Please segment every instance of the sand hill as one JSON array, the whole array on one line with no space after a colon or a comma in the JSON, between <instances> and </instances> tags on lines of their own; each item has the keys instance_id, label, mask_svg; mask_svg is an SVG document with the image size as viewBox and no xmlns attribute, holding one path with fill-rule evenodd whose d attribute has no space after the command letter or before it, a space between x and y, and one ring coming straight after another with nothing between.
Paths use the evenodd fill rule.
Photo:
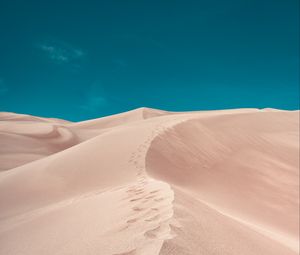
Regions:
<instances>
[{"instance_id":1,"label":"sand hill","mask_svg":"<svg viewBox=\"0 0 300 255\"><path fill-rule=\"evenodd\" d=\"M11 113L0 113L0 255L91 255L211 255L215 254L230 255L270 255L299 254L299 111L284 111L272 109L247 109L189 112L169 112L146 108L139 109L103 118L75 123L56 119L50 119Z\"/></svg>"}]
</instances>

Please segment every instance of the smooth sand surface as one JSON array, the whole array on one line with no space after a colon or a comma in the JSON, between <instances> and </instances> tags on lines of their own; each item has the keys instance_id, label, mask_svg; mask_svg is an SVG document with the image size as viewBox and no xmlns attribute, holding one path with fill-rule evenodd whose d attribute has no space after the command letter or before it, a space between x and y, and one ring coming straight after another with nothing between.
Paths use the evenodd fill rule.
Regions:
<instances>
[{"instance_id":1,"label":"smooth sand surface","mask_svg":"<svg viewBox=\"0 0 300 255\"><path fill-rule=\"evenodd\" d=\"M56 119L50 119L11 113L0 113L0 254L7 255L78 255L90 254L105 255L206 255L223 254L227 255L270 254L282 255L299 254L299 111L284 111L272 109L246 109L176 113L146 108L139 109L103 118L75 123Z\"/></svg>"}]
</instances>

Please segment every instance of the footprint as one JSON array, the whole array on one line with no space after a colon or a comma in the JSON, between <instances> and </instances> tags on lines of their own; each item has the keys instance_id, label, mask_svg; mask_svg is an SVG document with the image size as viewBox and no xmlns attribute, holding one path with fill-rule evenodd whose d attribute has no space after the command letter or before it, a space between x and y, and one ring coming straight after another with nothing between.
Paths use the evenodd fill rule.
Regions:
<instances>
[{"instance_id":1,"label":"footprint","mask_svg":"<svg viewBox=\"0 0 300 255\"><path fill-rule=\"evenodd\" d=\"M149 192L152 194L159 192L159 190L155 190L153 191Z\"/></svg>"},{"instance_id":2,"label":"footprint","mask_svg":"<svg viewBox=\"0 0 300 255\"><path fill-rule=\"evenodd\" d=\"M136 255L137 253L136 254L136 249L132 250L128 252L123 253L111 254L114 255Z\"/></svg>"},{"instance_id":3,"label":"footprint","mask_svg":"<svg viewBox=\"0 0 300 255\"><path fill-rule=\"evenodd\" d=\"M129 225L126 225L122 227L118 230L121 231L123 231L127 229L128 227L129 229Z\"/></svg>"},{"instance_id":4,"label":"footprint","mask_svg":"<svg viewBox=\"0 0 300 255\"><path fill-rule=\"evenodd\" d=\"M145 197L145 199L150 199L155 197L155 195L153 195Z\"/></svg>"},{"instance_id":5,"label":"footprint","mask_svg":"<svg viewBox=\"0 0 300 255\"><path fill-rule=\"evenodd\" d=\"M157 227L157 228L150 230L144 233L144 236L149 238L152 239L156 238L157 236L157 232L160 230L160 226Z\"/></svg>"},{"instance_id":6,"label":"footprint","mask_svg":"<svg viewBox=\"0 0 300 255\"><path fill-rule=\"evenodd\" d=\"M137 192L144 191L144 189L142 188L138 188L133 191Z\"/></svg>"},{"instance_id":7,"label":"footprint","mask_svg":"<svg viewBox=\"0 0 300 255\"><path fill-rule=\"evenodd\" d=\"M143 185L143 186L147 184L147 182L145 181L139 181L139 184Z\"/></svg>"},{"instance_id":8,"label":"footprint","mask_svg":"<svg viewBox=\"0 0 300 255\"><path fill-rule=\"evenodd\" d=\"M154 221L159 219L161 217L158 215L156 215L150 218L144 220L148 222Z\"/></svg>"},{"instance_id":9,"label":"footprint","mask_svg":"<svg viewBox=\"0 0 300 255\"><path fill-rule=\"evenodd\" d=\"M163 198L156 198L158 199L153 199L158 202L160 201L163 201L165 199Z\"/></svg>"},{"instance_id":10,"label":"footprint","mask_svg":"<svg viewBox=\"0 0 300 255\"><path fill-rule=\"evenodd\" d=\"M139 219L135 218L132 218L134 219L127 220L127 223L133 223L137 221Z\"/></svg>"},{"instance_id":11,"label":"footprint","mask_svg":"<svg viewBox=\"0 0 300 255\"><path fill-rule=\"evenodd\" d=\"M130 194L135 194L136 190L134 189L130 190L125 191Z\"/></svg>"},{"instance_id":12,"label":"footprint","mask_svg":"<svg viewBox=\"0 0 300 255\"><path fill-rule=\"evenodd\" d=\"M131 199L130 202L133 202L138 201L144 198L142 197L140 198Z\"/></svg>"},{"instance_id":13,"label":"footprint","mask_svg":"<svg viewBox=\"0 0 300 255\"><path fill-rule=\"evenodd\" d=\"M145 210L145 208L137 207L133 207L132 210L137 211L141 211Z\"/></svg>"}]
</instances>

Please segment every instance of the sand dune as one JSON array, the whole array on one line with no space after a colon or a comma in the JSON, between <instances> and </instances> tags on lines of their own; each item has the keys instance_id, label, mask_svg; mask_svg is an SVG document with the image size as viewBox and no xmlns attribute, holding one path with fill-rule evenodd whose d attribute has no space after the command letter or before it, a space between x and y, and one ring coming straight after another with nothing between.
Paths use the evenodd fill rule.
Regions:
<instances>
[{"instance_id":1,"label":"sand dune","mask_svg":"<svg viewBox=\"0 0 300 255\"><path fill-rule=\"evenodd\" d=\"M247 109L177 113L145 108L135 110L103 118L75 123L60 120L8 113L0 114L0 232L0 255L62 254L141 255L257 254L299 254L299 111L282 111L274 109Z\"/></svg>"}]
</instances>

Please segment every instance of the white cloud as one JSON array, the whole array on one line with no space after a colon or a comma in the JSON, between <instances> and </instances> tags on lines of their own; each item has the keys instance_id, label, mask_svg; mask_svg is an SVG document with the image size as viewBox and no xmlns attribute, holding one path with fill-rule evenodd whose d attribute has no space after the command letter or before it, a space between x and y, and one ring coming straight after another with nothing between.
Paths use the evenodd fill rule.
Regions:
<instances>
[{"instance_id":1,"label":"white cloud","mask_svg":"<svg viewBox=\"0 0 300 255\"><path fill-rule=\"evenodd\" d=\"M76 48L75 47L65 43L57 41L48 41L37 45L39 46L37 47L49 56L48 57L53 61L60 64L65 63L70 63L84 57L85 54L83 50Z\"/></svg>"}]
</instances>

